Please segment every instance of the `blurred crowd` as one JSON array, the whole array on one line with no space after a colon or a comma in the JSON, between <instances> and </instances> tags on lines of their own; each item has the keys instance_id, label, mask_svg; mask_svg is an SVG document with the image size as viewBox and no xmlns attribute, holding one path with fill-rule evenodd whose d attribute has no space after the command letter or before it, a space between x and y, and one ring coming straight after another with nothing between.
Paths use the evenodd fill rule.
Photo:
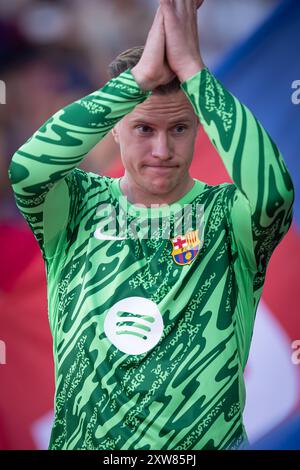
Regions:
<instances>
[{"instance_id":1,"label":"blurred crowd","mask_svg":"<svg viewBox=\"0 0 300 470\"><path fill-rule=\"evenodd\" d=\"M0 104L0 220L12 220L21 217L15 205L7 174L8 165L13 154L45 120L65 105L101 87L108 79L107 66L118 53L132 46L144 44L159 0L10 0L0 2L0 79L6 86L5 104ZM205 62L210 67L214 66L224 54L245 38L280 0L206 0L199 15L200 39ZM87 171L105 174L112 160L118 155L118 150L109 134L89 155L80 166Z\"/></svg>"}]
</instances>

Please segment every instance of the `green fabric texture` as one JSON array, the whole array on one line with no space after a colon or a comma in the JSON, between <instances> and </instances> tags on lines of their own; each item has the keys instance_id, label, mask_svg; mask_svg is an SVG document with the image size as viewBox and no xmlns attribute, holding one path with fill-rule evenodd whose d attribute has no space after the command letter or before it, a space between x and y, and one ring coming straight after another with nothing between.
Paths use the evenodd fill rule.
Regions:
<instances>
[{"instance_id":1,"label":"green fabric texture","mask_svg":"<svg viewBox=\"0 0 300 470\"><path fill-rule=\"evenodd\" d=\"M136 237L102 238L105 222L112 212L125 215L119 180L86 172L76 168L86 155L112 128L120 119L151 95L140 90L129 69L97 91L62 109L49 119L13 156L9 174L17 205L33 232L41 249L47 276L49 321L53 337L56 381L55 416L49 449L178 449L236 449L248 442L242 418L245 401L244 370L248 357L256 312L271 255L291 225L294 194L292 181L278 149L250 111L233 96L206 68L181 85L234 182L212 186L197 180L189 193L171 207L172 215L151 209L141 210L131 205L127 220L133 232L138 223L141 227ZM192 261L181 265L174 259L172 240L187 233L177 232L184 205L189 205L189 232L199 230L200 244L194 249ZM143 223L149 219L156 223L150 237L144 236L150 228ZM203 207L203 226L199 227L196 215L199 207ZM166 239L164 229L169 223L170 234Z\"/></svg>"}]
</instances>

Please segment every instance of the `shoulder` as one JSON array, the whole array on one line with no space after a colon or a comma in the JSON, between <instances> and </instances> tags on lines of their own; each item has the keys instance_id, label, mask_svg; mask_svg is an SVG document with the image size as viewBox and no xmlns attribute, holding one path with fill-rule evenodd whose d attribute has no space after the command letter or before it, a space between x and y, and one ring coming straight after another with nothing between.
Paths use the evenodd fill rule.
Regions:
<instances>
[{"instance_id":1,"label":"shoulder","mask_svg":"<svg viewBox=\"0 0 300 470\"><path fill-rule=\"evenodd\" d=\"M71 172L66 175L65 179L69 187L74 185L87 191L96 188L101 191L109 188L115 179L110 177L101 175L91 172L87 172L79 168L74 168Z\"/></svg>"},{"instance_id":2,"label":"shoulder","mask_svg":"<svg viewBox=\"0 0 300 470\"><path fill-rule=\"evenodd\" d=\"M212 196L220 198L224 198L224 201L228 201L236 196L238 189L234 183L225 182L218 184L214 185L204 184L203 191L207 192L207 193L212 195Z\"/></svg>"},{"instance_id":3,"label":"shoulder","mask_svg":"<svg viewBox=\"0 0 300 470\"><path fill-rule=\"evenodd\" d=\"M223 216L229 219L232 217L232 211L239 214L239 216L243 216L243 214L250 212L249 202L245 195L244 195L234 183L225 182L220 184L214 185L206 185L204 190L207 194L205 200L210 203L211 208L223 214Z\"/></svg>"}]
</instances>

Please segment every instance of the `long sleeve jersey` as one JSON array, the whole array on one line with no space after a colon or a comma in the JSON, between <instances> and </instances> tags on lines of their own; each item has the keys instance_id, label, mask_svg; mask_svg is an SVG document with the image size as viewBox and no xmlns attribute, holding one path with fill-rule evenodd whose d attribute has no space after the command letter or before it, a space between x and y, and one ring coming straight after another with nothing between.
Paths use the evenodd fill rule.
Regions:
<instances>
[{"instance_id":1,"label":"long sleeve jersey","mask_svg":"<svg viewBox=\"0 0 300 470\"><path fill-rule=\"evenodd\" d=\"M102 176L76 168L86 155L112 128L119 120L151 95L140 89L129 69L107 83L100 89L57 112L14 154L8 171L18 207L31 228L40 246L46 269L49 319L53 340L56 385L55 400L55 417L49 447L53 449L179 449L236 449L247 441L242 415L245 402L244 370L248 357L256 311L261 294L270 256L291 225L294 194L292 181L279 151L253 114L242 104L206 68L180 84L211 141L215 146L234 182L212 186L196 179L191 190L168 208L172 216L168 217L158 208L140 208L127 201L125 207L119 179ZM127 215L127 223L131 227L150 219L155 228L148 237L139 235L144 230L136 231L136 236L108 236L103 227L112 221L111 213ZM190 207L189 228L182 232L178 224L181 210ZM166 220L169 224L169 237L163 236ZM201 220L195 216L200 206L202 210Z\"/></svg>"}]
</instances>

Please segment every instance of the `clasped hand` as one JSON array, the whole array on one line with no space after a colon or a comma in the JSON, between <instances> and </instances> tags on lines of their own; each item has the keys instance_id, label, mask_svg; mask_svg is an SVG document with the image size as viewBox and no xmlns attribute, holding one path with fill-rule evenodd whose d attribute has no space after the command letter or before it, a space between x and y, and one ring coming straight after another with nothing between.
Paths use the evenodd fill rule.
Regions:
<instances>
[{"instance_id":1,"label":"clasped hand","mask_svg":"<svg viewBox=\"0 0 300 470\"><path fill-rule=\"evenodd\" d=\"M137 65L132 69L132 73L140 87L145 90L152 90L161 85L168 83L176 76L182 83L205 67L200 54L198 29L197 20L197 10L204 0L160 0L160 4L157 11L151 28L149 32L142 56Z\"/></svg>"}]
</instances>

